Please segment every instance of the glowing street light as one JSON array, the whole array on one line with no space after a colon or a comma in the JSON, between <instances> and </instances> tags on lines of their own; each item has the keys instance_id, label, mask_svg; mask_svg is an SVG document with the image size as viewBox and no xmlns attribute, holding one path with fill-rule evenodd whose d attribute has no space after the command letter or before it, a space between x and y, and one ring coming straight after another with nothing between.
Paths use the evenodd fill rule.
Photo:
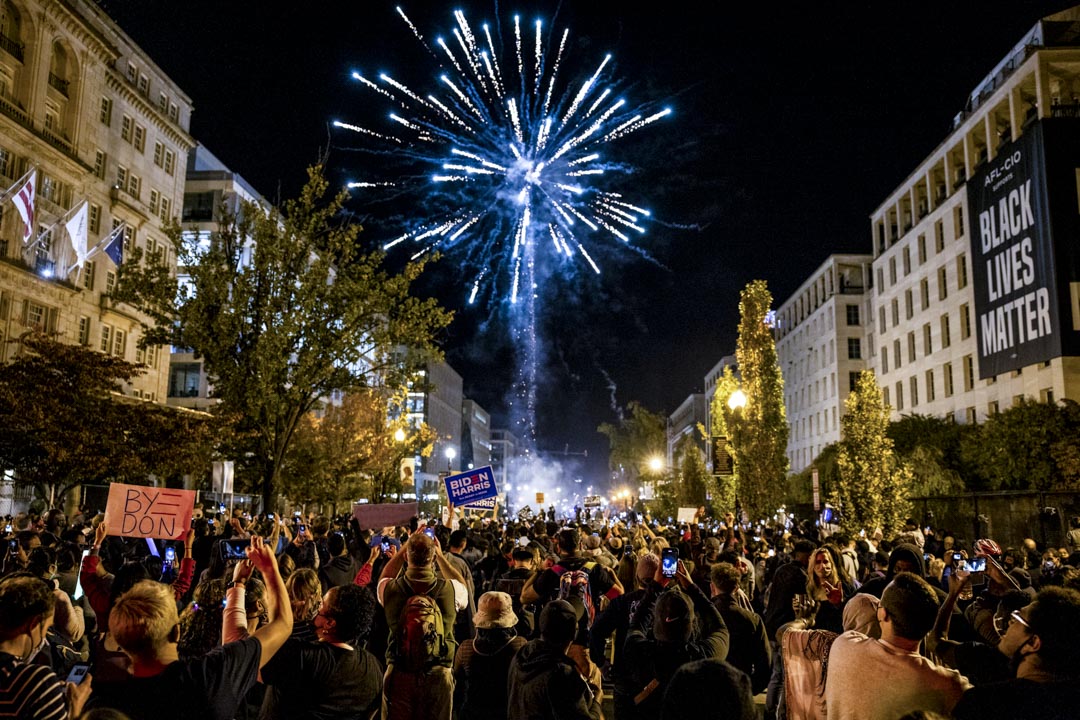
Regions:
<instances>
[{"instance_id":1,"label":"glowing street light","mask_svg":"<svg viewBox=\"0 0 1080 720\"><path fill-rule=\"evenodd\" d=\"M659 456L653 456L648 461L648 466L649 470L655 473L660 473L664 468L665 464L664 459Z\"/></svg>"},{"instance_id":2,"label":"glowing street light","mask_svg":"<svg viewBox=\"0 0 1080 720\"><path fill-rule=\"evenodd\" d=\"M405 432L402 428L398 428L395 432L393 437L396 442L401 443L405 442L406 436Z\"/></svg>"},{"instance_id":3,"label":"glowing street light","mask_svg":"<svg viewBox=\"0 0 1080 720\"><path fill-rule=\"evenodd\" d=\"M747 403L747 396L740 388L731 394L728 400L728 405L731 410L738 410L744 408Z\"/></svg>"},{"instance_id":4,"label":"glowing street light","mask_svg":"<svg viewBox=\"0 0 1080 720\"><path fill-rule=\"evenodd\" d=\"M444 452L446 458L448 462L448 471L452 470L453 462L456 457L457 453L455 448L451 446L446 448Z\"/></svg>"}]
</instances>

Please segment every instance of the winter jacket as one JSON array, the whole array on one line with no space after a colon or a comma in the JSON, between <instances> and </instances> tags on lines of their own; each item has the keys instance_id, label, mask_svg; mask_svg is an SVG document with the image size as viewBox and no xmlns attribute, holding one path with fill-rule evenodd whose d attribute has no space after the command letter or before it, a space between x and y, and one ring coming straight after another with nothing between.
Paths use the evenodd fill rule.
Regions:
<instances>
[{"instance_id":1,"label":"winter jacket","mask_svg":"<svg viewBox=\"0 0 1080 720\"><path fill-rule=\"evenodd\" d=\"M575 665L564 652L541 639L536 639L528 643L519 651L511 663L508 680L508 719L517 720L602 720L601 703L579 673Z\"/></svg>"}]
</instances>

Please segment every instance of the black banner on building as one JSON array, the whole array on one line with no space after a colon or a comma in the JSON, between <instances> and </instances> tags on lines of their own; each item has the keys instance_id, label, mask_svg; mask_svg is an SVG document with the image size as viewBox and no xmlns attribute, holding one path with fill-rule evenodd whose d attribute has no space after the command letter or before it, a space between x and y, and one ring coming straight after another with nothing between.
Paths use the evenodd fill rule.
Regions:
<instances>
[{"instance_id":1,"label":"black banner on building","mask_svg":"<svg viewBox=\"0 0 1080 720\"><path fill-rule=\"evenodd\" d=\"M1072 319L1062 328L1058 310L1070 307L1070 281L1075 279L1075 251L1061 247L1062 243L1076 245L1078 222L1076 163L1080 158L1080 147L1076 139L1080 125L1070 120L1052 120L1033 123L1016 142L1009 144L974 174L967 184L970 223L971 265L975 305L974 323L978 345L979 378L987 378L1057 357L1077 342Z\"/></svg>"}]
</instances>

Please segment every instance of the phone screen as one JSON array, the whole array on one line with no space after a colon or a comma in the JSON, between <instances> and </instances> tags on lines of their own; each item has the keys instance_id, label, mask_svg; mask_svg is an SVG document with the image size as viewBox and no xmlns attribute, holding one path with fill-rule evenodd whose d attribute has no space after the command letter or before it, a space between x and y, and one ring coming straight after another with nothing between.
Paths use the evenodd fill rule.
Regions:
<instances>
[{"instance_id":1,"label":"phone screen","mask_svg":"<svg viewBox=\"0 0 1080 720\"><path fill-rule=\"evenodd\" d=\"M302 534L306 533L306 526L304 525L299 525L298 527L298 531L301 535Z\"/></svg>"},{"instance_id":2,"label":"phone screen","mask_svg":"<svg viewBox=\"0 0 1080 720\"><path fill-rule=\"evenodd\" d=\"M89 547L82 550L82 551L77 579L75 590L72 596L74 600L78 600L82 598L84 592L81 586L81 575L82 565L86 557L90 554L91 550Z\"/></svg>"},{"instance_id":3,"label":"phone screen","mask_svg":"<svg viewBox=\"0 0 1080 720\"><path fill-rule=\"evenodd\" d=\"M965 561L963 567L965 571L974 573L975 572L984 572L986 569L986 557L977 557Z\"/></svg>"},{"instance_id":4,"label":"phone screen","mask_svg":"<svg viewBox=\"0 0 1080 720\"><path fill-rule=\"evenodd\" d=\"M435 537L435 532L434 528L429 527L425 527L424 531L423 529L424 534L425 534L434 539Z\"/></svg>"},{"instance_id":5,"label":"phone screen","mask_svg":"<svg viewBox=\"0 0 1080 720\"><path fill-rule=\"evenodd\" d=\"M274 515L273 513L268 513L267 516L268 519L273 520L275 516Z\"/></svg>"},{"instance_id":6,"label":"phone screen","mask_svg":"<svg viewBox=\"0 0 1080 720\"><path fill-rule=\"evenodd\" d=\"M248 540L238 539L240 540L224 540L220 542L220 546L223 559L228 560L237 560L246 558L246 554L245 549L250 545Z\"/></svg>"},{"instance_id":7,"label":"phone screen","mask_svg":"<svg viewBox=\"0 0 1080 720\"><path fill-rule=\"evenodd\" d=\"M666 548L662 550L662 576L672 578L677 574L678 550L674 548Z\"/></svg>"},{"instance_id":8,"label":"phone screen","mask_svg":"<svg viewBox=\"0 0 1080 720\"><path fill-rule=\"evenodd\" d=\"M165 556L166 562L171 563L175 561L176 557L176 553L174 548L168 547L166 550Z\"/></svg>"},{"instance_id":9,"label":"phone screen","mask_svg":"<svg viewBox=\"0 0 1080 720\"><path fill-rule=\"evenodd\" d=\"M89 664L83 663L77 663L72 668L66 680L66 682L78 685L84 680L89 670Z\"/></svg>"}]
</instances>

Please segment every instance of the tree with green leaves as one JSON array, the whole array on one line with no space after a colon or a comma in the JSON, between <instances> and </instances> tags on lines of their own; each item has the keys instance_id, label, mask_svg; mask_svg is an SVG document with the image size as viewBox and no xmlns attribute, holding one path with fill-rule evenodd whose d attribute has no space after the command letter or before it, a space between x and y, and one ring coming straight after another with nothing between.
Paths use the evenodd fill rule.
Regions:
<instances>
[{"instance_id":1,"label":"tree with green leaves","mask_svg":"<svg viewBox=\"0 0 1080 720\"><path fill-rule=\"evenodd\" d=\"M698 507L706 505L706 497L709 487L709 473L705 463L705 458L696 439L691 435L686 435L676 444L675 456L678 467L678 487L677 496L679 507Z\"/></svg>"},{"instance_id":2,"label":"tree with green leaves","mask_svg":"<svg viewBox=\"0 0 1080 720\"><path fill-rule=\"evenodd\" d=\"M412 428L402 410L405 393L398 393L391 397L376 389L363 389L345 395L340 404L330 404L320 413L309 413L303 418L289 451L282 475L284 494L294 503L319 503L335 509L363 497L375 503L399 500L402 492L413 492L413 487L403 487L400 472L403 458L430 455L435 437L435 431L424 423ZM394 437L400 432L401 441Z\"/></svg>"},{"instance_id":3,"label":"tree with green leaves","mask_svg":"<svg viewBox=\"0 0 1080 720\"><path fill-rule=\"evenodd\" d=\"M725 438L726 442L719 450L728 454L733 466L733 472L729 475L712 475L710 479L713 511L718 515L735 511L739 468L734 463L734 433L740 429L739 420L735 413L740 412L729 406L730 397L739 389L739 380L734 374L730 366L725 366L717 382L716 389L711 400L711 431L714 436Z\"/></svg>"},{"instance_id":4,"label":"tree with green leaves","mask_svg":"<svg viewBox=\"0 0 1080 720\"><path fill-rule=\"evenodd\" d=\"M182 474L202 475L208 470L216 442L225 429L208 415L121 396L124 384L146 371L143 367L78 345L66 344L42 335L28 334L15 341L21 346L17 359L0 367L0 469L13 471L15 484L32 486L50 507L60 506L69 492L82 484L106 484L114 480L145 485L152 475L162 481L177 481Z\"/></svg>"},{"instance_id":5,"label":"tree with green leaves","mask_svg":"<svg viewBox=\"0 0 1080 720\"><path fill-rule=\"evenodd\" d=\"M609 438L609 467L617 482L636 489L640 484L639 479L657 479L657 473L649 469L650 459L666 457L666 416L661 413L652 412L636 401L631 401L617 424L603 422L596 430Z\"/></svg>"},{"instance_id":6,"label":"tree with green leaves","mask_svg":"<svg viewBox=\"0 0 1080 720\"><path fill-rule=\"evenodd\" d=\"M961 442L964 435L978 428L973 426L957 424L951 417L946 418L917 414L903 415L899 420L891 423L887 432L893 441L895 454L912 472L912 497L959 493L965 490L964 477L971 475L961 458Z\"/></svg>"},{"instance_id":7,"label":"tree with green leaves","mask_svg":"<svg viewBox=\"0 0 1080 720\"><path fill-rule=\"evenodd\" d=\"M207 241L174 225L169 234L187 278L181 283L152 258L125 261L116 299L131 303L154 318L146 329L148 341L190 348L202 357L222 409L237 414L250 442L237 450L238 478L247 470L268 508L275 505L289 448L306 415L335 391L350 392L365 388L401 387L424 360L441 357L434 340L452 317L433 300L413 297L409 289L425 267L423 261L409 263L397 274L385 269L383 253L365 251L358 241L360 226L346 219L341 211L348 196L344 190L330 197L321 166L309 169L309 178L299 197L269 210L245 202L236 216L226 218Z\"/></svg>"},{"instance_id":8,"label":"tree with green leaves","mask_svg":"<svg viewBox=\"0 0 1080 720\"><path fill-rule=\"evenodd\" d=\"M911 472L895 455L892 442L887 433L891 409L884 401L872 370L859 373L857 385L845 401L845 413L841 420L841 438L837 460L839 479L830 499L841 511L843 528L854 534L863 529L870 533L880 527L888 538L900 528L910 509Z\"/></svg>"},{"instance_id":9,"label":"tree with green leaves","mask_svg":"<svg viewBox=\"0 0 1080 720\"><path fill-rule=\"evenodd\" d=\"M1002 490L1041 490L1074 489L1080 486L1080 407L1075 401L1066 400L1056 403L1044 403L1024 399L1002 412L989 416L976 432L964 437L961 452L964 458L976 471L976 476L983 481L977 489Z\"/></svg>"},{"instance_id":10,"label":"tree with green leaves","mask_svg":"<svg viewBox=\"0 0 1080 720\"><path fill-rule=\"evenodd\" d=\"M742 390L745 395L745 406L726 415L725 421L732 435L738 477L737 484L739 501L752 520L771 517L783 502L789 464L786 453L789 431L783 397L783 378L778 363L775 343L769 318L773 298L764 280L755 280L748 284L741 293L739 306L740 316L736 353Z\"/></svg>"}]
</instances>

